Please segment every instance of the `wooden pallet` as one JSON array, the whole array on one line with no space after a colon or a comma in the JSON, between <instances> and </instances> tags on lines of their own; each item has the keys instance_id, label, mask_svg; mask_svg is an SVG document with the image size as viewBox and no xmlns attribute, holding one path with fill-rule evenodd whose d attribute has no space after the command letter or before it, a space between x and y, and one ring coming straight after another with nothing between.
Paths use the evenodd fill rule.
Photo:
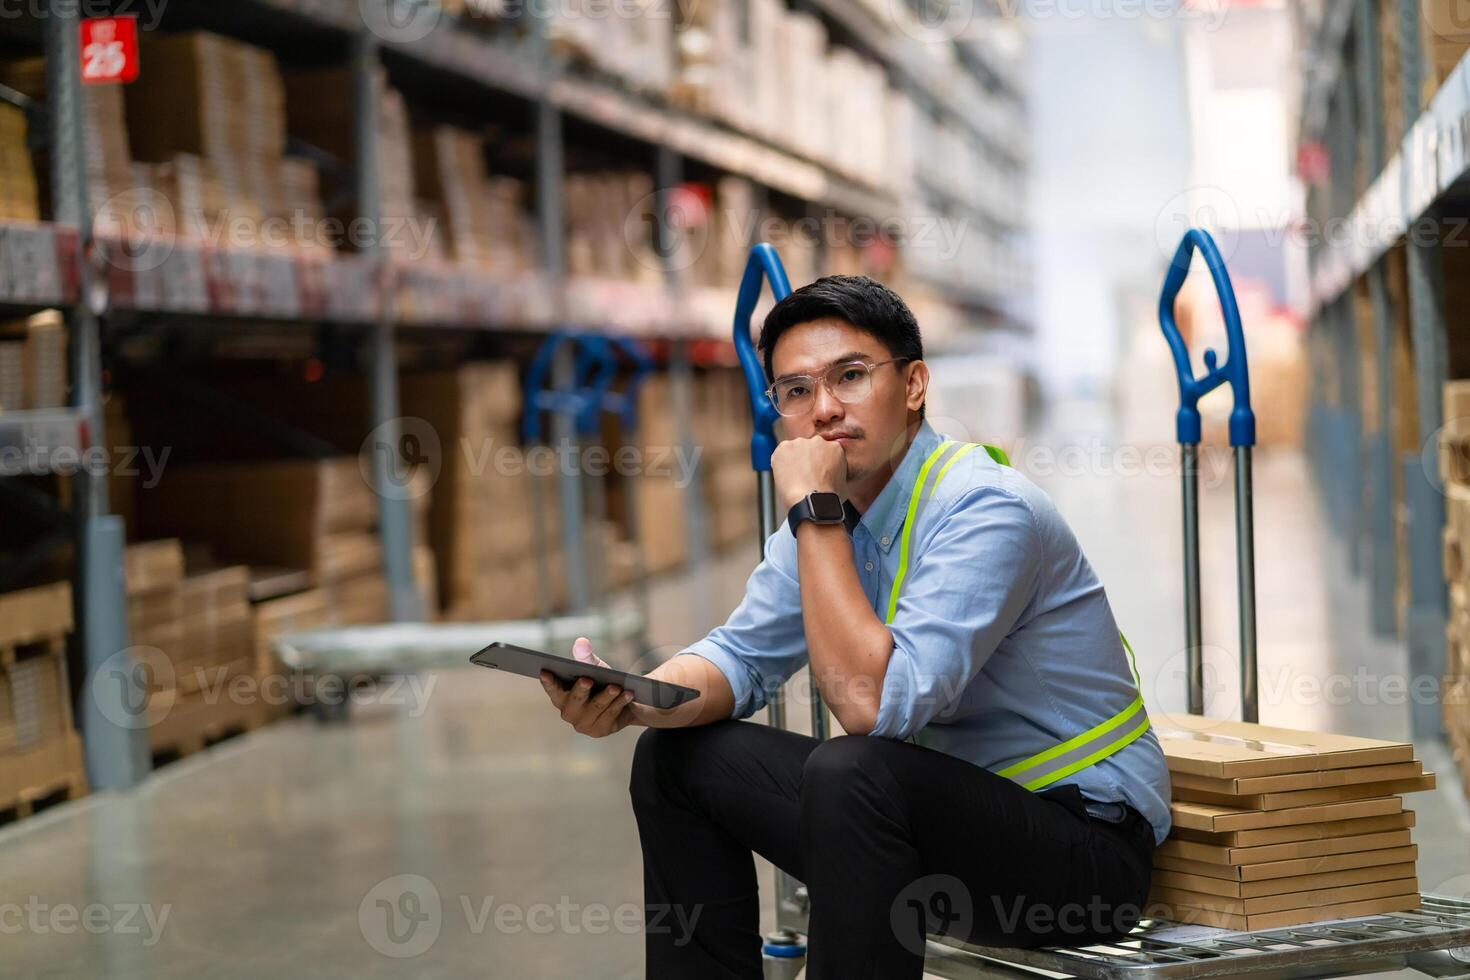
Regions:
<instances>
[{"instance_id":1,"label":"wooden pallet","mask_svg":"<svg viewBox=\"0 0 1470 980\"><path fill-rule=\"evenodd\" d=\"M13 822L57 802L78 798L88 792L79 735L74 731L69 731L61 737L49 740L37 746L0 754L0 823Z\"/></svg>"},{"instance_id":2,"label":"wooden pallet","mask_svg":"<svg viewBox=\"0 0 1470 980\"><path fill-rule=\"evenodd\" d=\"M149 745L155 766L195 754L211 746L257 729L279 717L276 706L257 700L252 703L236 704L224 696L212 704L197 694L178 699L168 714L149 729Z\"/></svg>"},{"instance_id":3,"label":"wooden pallet","mask_svg":"<svg viewBox=\"0 0 1470 980\"><path fill-rule=\"evenodd\" d=\"M78 770L58 775L55 779L24 791L7 803L0 804L0 825L4 825L33 815L60 803L79 799L88 793L88 784L84 771Z\"/></svg>"}]
</instances>

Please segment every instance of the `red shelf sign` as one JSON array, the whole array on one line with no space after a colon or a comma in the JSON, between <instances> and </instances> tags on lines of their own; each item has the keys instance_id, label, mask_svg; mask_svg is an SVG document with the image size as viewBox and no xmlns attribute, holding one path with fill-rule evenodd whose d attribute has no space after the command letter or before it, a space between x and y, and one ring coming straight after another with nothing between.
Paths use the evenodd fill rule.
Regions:
<instances>
[{"instance_id":1,"label":"red shelf sign","mask_svg":"<svg viewBox=\"0 0 1470 980\"><path fill-rule=\"evenodd\" d=\"M139 65L137 25L136 15L84 19L80 25L80 49L82 81L88 84L114 84L131 82L139 76Z\"/></svg>"}]
</instances>

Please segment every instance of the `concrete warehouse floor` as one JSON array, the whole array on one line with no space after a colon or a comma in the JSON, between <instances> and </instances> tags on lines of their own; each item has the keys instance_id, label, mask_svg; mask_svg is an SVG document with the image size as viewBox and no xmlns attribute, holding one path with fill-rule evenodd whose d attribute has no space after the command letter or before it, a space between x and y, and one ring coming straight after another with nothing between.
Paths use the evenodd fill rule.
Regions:
<instances>
[{"instance_id":1,"label":"concrete warehouse floor","mask_svg":"<svg viewBox=\"0 0 1470 980\"><path fill-rule=\"evenodd\" d=\"M642 956L636 909L641 900L640 857L624 788L636 731L601 742L578 738L548 710L538 686L517 678L468 669L434 676L427 699L410 707L361 708L350 725L324 728L304 717L268 728L163 769L135 792L99 794L0 831L0 963L5 977L229 978L290 977L640 977ZM1293 678L1346 675L1368 664L1380 676L1404 671L1402 653L1366 635L1363 585L1348 580L1336 545L1330 543L1300 455L1261 452L1256 477L1263 721L1398 739L1407 734L1406 708L1372 692L1314 696ZM1075 527L1135 648L1150 704L1157 711L1183 708L1177 475L1170 466L1156 473L1114 473L1105 451L1087 474L1039 476ZM1440 790L1413 796L1422 889L1470 889L1470 814L1448 758L1423 744L1419 756L1440 775ZM712 564L701 574L657 583L653 640L671 650L697 637L737 601L755 543ZM1203 495L1206 640L1228 649L1236 645L1232 488L1226 468ZM1056 437L1087 446L1084 429Z\"/></svg>"}]
</instances>

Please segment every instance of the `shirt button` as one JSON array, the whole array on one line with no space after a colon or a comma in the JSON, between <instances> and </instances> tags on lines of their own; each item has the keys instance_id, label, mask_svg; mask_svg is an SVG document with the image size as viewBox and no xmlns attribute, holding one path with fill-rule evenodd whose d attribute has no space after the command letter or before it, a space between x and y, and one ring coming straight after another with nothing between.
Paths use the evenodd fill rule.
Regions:
<instances>
[{"instance_id":1,"label":"shirt button","mask_svg":"<svg viewBox=\"0 0 1470 980\"><path fill-rule=\"evenodd\" d=\"M865 563L865 570L871 572L873 569L873 563L870 561Z\"/></svg>"},{"instance_id":2,"label":"shirt button","mask_svg":"<svg viewBox=\"0 0 1470 980\"><path fill-rule=\"evenodd\" d=\"M885 547L889 546L890 541L890 537L886 535L881 538L881 544Z\"/></svg>"}]
</instances>

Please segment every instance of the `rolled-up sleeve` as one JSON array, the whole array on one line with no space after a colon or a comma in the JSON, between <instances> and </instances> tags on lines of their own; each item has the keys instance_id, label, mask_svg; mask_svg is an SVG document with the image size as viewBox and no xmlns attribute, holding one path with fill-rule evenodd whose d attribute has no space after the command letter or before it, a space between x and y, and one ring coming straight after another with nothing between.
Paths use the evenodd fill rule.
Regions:
<instances>
[{"instance_id":1,"label":"rolled-up sleeve","mask_svg":"<svg viewBox=\"0 0 1470 980\"><path fill-rule=\"evenodd\" d=\"M1001 488L986 487L970 490L951 505L943 517L912 546L909 568L890 630L894 645L886 671L873 736L907 739L954 704L1015 625L1036 592L1042 542L1031 509L1023 499Z\"/></svg>"},{"instance_id":2,"label":"rolled-up sleeve","mask_svg":"<svg viewBox=\"0 0 1470 980\"><path fill-rule=\"evenodd\" d=\"M768 539L765 559L756 567L747 581L744 598L725 623L683 651L699 655L714 664L728 680L735 698L731 718L745 718L766 705L769 696L805 662L807 655L798 580L795 574L795 539L784 524Z\"/></svg>"}]
</instances>

